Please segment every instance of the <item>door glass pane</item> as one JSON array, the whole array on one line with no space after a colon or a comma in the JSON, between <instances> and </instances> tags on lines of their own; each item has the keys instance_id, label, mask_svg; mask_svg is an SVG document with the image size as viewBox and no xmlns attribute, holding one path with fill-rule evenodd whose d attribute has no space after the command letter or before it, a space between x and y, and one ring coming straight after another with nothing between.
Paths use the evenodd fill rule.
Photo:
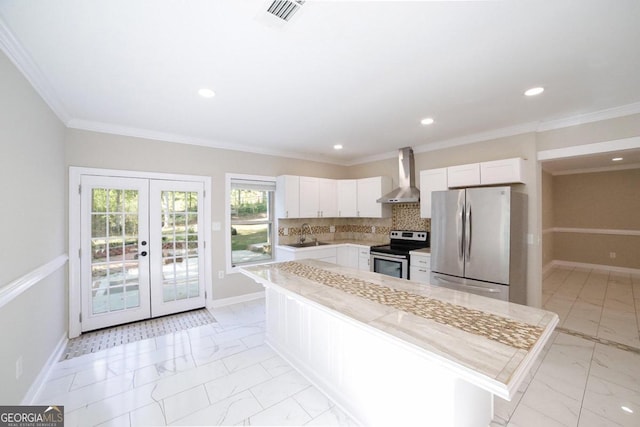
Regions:
<instances>
[{"instance_id":1,"label":"door glass pane","mask_svg":"<svg viewBox=\"0 0 640 427\"><path fill-rule=\"evenodd\" d=\"M162 248L163 292L163 301L167 302L176 300L199 297L198 274L198 236L197 232L198 216L197 212L198 198L198 192L163 191L161 197Z\"/></svg>"},{"instance_id":2,"label":"door glass pane","mask_svg":"<svg viewBox=\"0 0 640 427\"><path fill-rule=\"evenodd\" d=\"M92 190L91 235L91 247L92 313L97 314L124 310L140 306L138 287L139 283L138 248L138 190L126 190L97 188Z\"/></svg>"}]
</instances>

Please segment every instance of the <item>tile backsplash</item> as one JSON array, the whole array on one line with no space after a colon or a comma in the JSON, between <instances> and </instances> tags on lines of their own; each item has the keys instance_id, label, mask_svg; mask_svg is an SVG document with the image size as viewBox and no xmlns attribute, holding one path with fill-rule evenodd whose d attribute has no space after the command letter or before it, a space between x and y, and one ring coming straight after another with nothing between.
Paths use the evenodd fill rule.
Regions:
<instances>
[{"instance_id":1,"label":"tile backsplash","mask_svg":"<svg viewBox=\"0 0 640 427\"><path fill-rule=\"evenodd\" d=\"M387 243L389 238L389 233L391 229L391 219L361 218L307 218L303 219L279 219L278 239L280 244L296 243L301 233L301 228L302 224L307 223L311 226L312 233L319 241L329 241L346 239L379 242L380 244Z\"/></svg>"},{"instance_id":2,"label":"tile backsplash","mask_svg":"<svg viewBox=\"0 0 640 427\"><path fill-rule=\"evenodd\" d=\"M311 227L312 232L319 241L329 241L346 239L378 242L383 244L388 242L390 230L430 231L430 219L420 218L420 208L418 203L404 203L393 205L391 218L321 218L279 219L278 238L279 244L288 244L297 242L301 232L301 224L308 223Z\"/></svg>"},{"instance_id":3,"label":"tile backsplash","mask_svg":"<svg viewBox=\"0 0 640 427\"><path fill-rule=\"evenodd\" d=\"M420 217L420 203L402 203L393 205L392 212L392 229L399 230L424 231L430 231L430 219Z\"/></svg>"}]
</instances>

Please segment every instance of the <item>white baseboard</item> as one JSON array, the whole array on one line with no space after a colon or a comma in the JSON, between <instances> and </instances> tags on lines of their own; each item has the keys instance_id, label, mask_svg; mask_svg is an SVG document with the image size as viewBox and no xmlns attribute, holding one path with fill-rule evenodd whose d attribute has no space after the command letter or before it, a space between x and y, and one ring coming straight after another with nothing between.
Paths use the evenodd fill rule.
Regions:
<instances>
[{"instance_id":1,"label":"white baseboard","mask_svg":"<svg viewBox=\"0 0 640 427\"><path fill-rule=\"evenodd\" d=\"M617 272L633 274L640 274L640 269L605 265L584 263L568 261L558 260L554 260L546 266L548 266L551 264L551 267L577 267L595 269L603 269ZM545 265L544 272L547 268Z\"/></svg>"},{"instance_id":2,"label":"white baseboard","mask_svg":"<svg viewBox=\"0 0 640 427\"><path fill-rule=\"evenodd\" d=\"M212 308L217 308L235 304L261 299L265 297L264 291L260 291L254 293L246 294L238 296L219 299L212 300L211 305Z\"/></svg>"},{"instance_id":3,"label":"white baseboard","mask_svg":"<svg viewBox=\"0 0 640 427\"><path fill-rule=\"evenodd\" d=\"M42 387L45 383L51 371L62 355L68 343L67 331L65 331L54 350L40 371L40 372L29 388L21 403L23 405L31 405L35 402Z\"/></svg>"}]
</instances>

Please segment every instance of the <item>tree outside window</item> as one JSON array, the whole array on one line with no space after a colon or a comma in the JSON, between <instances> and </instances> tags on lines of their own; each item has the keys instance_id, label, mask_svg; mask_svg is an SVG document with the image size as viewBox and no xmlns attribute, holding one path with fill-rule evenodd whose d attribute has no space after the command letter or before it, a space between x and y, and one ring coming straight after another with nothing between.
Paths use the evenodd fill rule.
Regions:
<instances>
[{"instance_id":1,"label":"tree outside window","mask_svg":"<svg viewBox=\"0 0 640 427\"><path fill-rule=\"evenodd\" d=\"M265 262L272 260L273 220L273 199L275 184L268 181L264 182L238 179L231 179L230 205L231 243L231 262L234 267L241 264Z\"/></svg>"}]
</instances>

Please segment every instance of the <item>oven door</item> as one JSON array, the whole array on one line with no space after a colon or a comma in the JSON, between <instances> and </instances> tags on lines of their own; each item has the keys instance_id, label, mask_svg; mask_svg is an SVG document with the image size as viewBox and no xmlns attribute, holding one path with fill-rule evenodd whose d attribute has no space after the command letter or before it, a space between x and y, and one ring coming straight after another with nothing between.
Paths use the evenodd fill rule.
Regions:
<instances>
[{"instance_id":1,"label":"oven door","mask_svg":"<svg viewBox=\"0 0 640 427\"><path fill-rule=\"evenodd\" d=\"M371 252L370 257L371 260L370 265L370 270L374 272L394 277L408 279L408 272L409 268L408 263L408 257L403 255L399 255L376 253Z\"/></svg>"}]
</instances>

